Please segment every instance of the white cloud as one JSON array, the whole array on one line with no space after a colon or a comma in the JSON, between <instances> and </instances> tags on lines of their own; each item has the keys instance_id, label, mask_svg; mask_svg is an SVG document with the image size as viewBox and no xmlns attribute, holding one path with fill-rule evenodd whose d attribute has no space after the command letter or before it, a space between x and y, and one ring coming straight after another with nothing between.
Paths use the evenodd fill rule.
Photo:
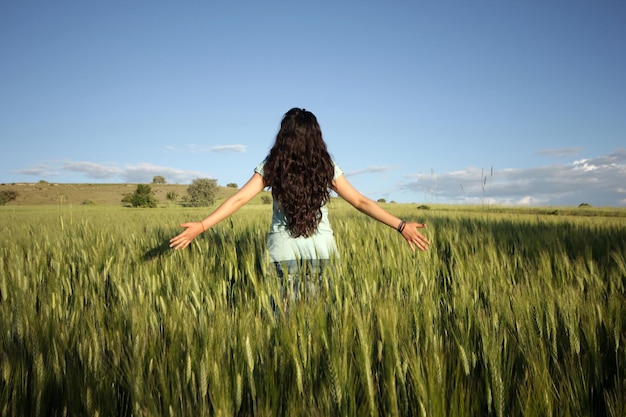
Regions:
<instances>
[{"instance_id":1,"label":"white cloud","mask_svg":"<svg viewBox=\"0 0 626 417\"><path fill-rule=\"evenodd\" d=\"M565 148L545 149L537 152L537 154L542 155L557 157L573 157L579 155L583 148L579 147L569 147Z\"/></svg>"},{"instance_id":2,"label":"white cloud","mask_svg":"<svg viewBox=\"0 0 626 417\"><path fill-rule=\"evenodd\" d=\"M412 181L402 184L402 188L436 197L445 202L474 203L484 203L489 201L499 204L530 205L576 205L584 203L600 206L615 206L624 205L623 191L626 180L626 149L619 149L608 155L594 158L577 160L567 164L559 164L521 169L486 170L478 168L468 168L464 170L430 176L415 174L408 176Z\"/></svg>"},{"instance_id":3,"label":"white cloud","mask_svg":"<svg viewBox=\"0 0 626 417\"><path fill-rule=\"evenodd\" d=\"M346 172L345 175L347 177L371 173L382 173L394 170L397 168L393 166L372 166L361 170Z\"/></svg>"},{"instance_id":4,"label":"white cloud","mask_svg":"<svg viewBox=\"0 0 626 417\"><path fill-rule=\"evenodd\" d=\"M106 179L119 177L123 175L123 170L113 165L107 165L86 161L67 161L61 166L61 170L83 173L89 178L98 179Z\"/></svg>"},{"instance_id":5,"label":"white cloud","mask_svg":"<svg viewBox=\"0 0 626 417\"><path fill-rule=\"evenodd\" d=\"M151 182L154 176L159 175L165 177L169 183L190 183L194 178L203 177L207 177L207 175L203 173L195 171L189 171L168 167L164 167L146 163L143 163L135 165L126 165L120 176L122 178L127 182L134 183L144 183Z\"/></svg>"},{"instance_id":6,"label":"white cloud","mask_svg":"<svg viewBox=\"0 0 626 417\"><path fill-rule=\"evenodd\" d=\"M158 175L165 177L169 183L190 183L193 179L201 177L209 177L206 173L185 170L169 167L160 166L148 163L128 164L122 167L115 164L98 163L89 161L73 161L69 160L62 163L59 167L41 166L37 166L18 171L19 174L41 177L57 176L63 171L72 173L83 174L86 178L100 181L107 180L114 182L122 180L122 181L132 183L150 183L154 177Z\"/></svg>"},{"instance_id":7,"label":"white cloud","mask_svg":"<svg viewBox=\"0 0 626 417\"><path fill-rule=\"evenodd\" d=\"M220 153L225 152L232 152L243 153L247 151L247 146L240 144L223 145L211 146L207 146L201 145L191 144L186 146L187 147L180 151L186 151L195 154L195 153L210 152ZM181 150L177 147L173 146L166 146L167 151L175 152Z\"/></svg>"},{"instance_id":8,"label":"white cloud","mask_svg":"<svg viewBox=\"0 0 626 417\"><path fill-rule=\"evenodd\" d=\"M243 153L241 152L246 152L247 149L245 145L235 144L233 145L223 145L215 146L207 148L208 151L213 152L227 152L229 151Z\"/></svg>"},{"instance_id":9,"label":"white cloud","mask_svg":"<svg viewBox=\"0 0 626 417\"><path fill-rule=\"evenodd\" d=\"M518 199L516 203L513 203L513 205L526 206L535 206L540 205L546 201L544 200L538 199L532 196L525 196L519 199Z\"/></svg>"},{"instance_id":10,"label":"white cloud","mask_svg":"<svg viewBox=\"0 0 626 417\"><path fill-rule=\"evenodd\" d=\"M165 147L165 152L177 152L197 154L197 153L210 152L220 153L227 152L232 152L243 153L248 151L248 147L245 145L236 144L234 145L224 145L210 146L190 144L182 148L175 146L169 145Z\"/></svg>"},{"instance_id":11,"label":"white cloud","mask_svg":"<svg viewBox=\"0 0 626 417\"><path fill-rule=\"evenodd\" d=\"M47 177L56 176L59 174L58 169L45 165L38 165L33 167L19 170L12 171L18 174L33 176L38 177Z\"/></svg>"}]
</instances>

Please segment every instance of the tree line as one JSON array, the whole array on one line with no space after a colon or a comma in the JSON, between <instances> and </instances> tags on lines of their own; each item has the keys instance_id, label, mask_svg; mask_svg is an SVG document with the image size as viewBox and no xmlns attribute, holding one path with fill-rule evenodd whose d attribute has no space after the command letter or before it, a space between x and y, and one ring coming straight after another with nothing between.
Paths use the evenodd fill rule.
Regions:
<instances>
[{"instance_id":1,"label":"tree line","mask_svg":"<svg viewBox=\"0 0 626 417\"><path fill-rule=\"evenodd\" d=\"M215 197L218 189L217 180L208 178L198 178L193 180L191 184L186 190L187 195L183 197L183 204L190 207L196 207L211 206L215 201ZM134 193L125 195L121 202L134 207L140 207L153 208L157 206L157 199L150 185L146 184L139 184ZM172 191L165 194L168 201L177 201L179 197L177 193ZM151 184L166 184L165 178L161 176L155 176ZM237 184L230 183L226 186L237 188Z\"/></svg>"}]
</instances>

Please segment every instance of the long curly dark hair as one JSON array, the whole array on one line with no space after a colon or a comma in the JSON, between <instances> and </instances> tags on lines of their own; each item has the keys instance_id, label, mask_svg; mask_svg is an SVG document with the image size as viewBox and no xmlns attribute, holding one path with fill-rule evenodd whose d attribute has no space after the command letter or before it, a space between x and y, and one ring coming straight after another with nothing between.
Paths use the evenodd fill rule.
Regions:
<instances>
[{"instance_id":1,"label":"long curly dark hair","mask_svg":"<svg viewBox=\"0 0 626 417\"><path fill-rule=\"evenodd\" d=\"M334 175L334 165L323 138L320 126L314 114L304 109L292 108L283 117L275 143L269 153L264 168L265 185L271 188L272 196L281 206L286 218L288 230L293 237L308 237L314 234L321 219L321 207L330 199L330 189Z\"/></svg>"}]
</instances>

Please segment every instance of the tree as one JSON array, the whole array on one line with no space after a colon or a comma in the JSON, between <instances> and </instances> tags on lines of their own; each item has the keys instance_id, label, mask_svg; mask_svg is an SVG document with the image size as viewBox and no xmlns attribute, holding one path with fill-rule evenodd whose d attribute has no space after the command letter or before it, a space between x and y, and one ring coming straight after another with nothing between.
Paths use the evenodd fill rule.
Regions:
<instances>
[{"instance_id":1,"label":"tree","mask_svg":"<svg viewBox=\"0 0 626 417\"><path fill-rule=\"evenodd\" d=\"M4 205L9 202L15 200L19 194L15 191L11 190L4 190L0 192L0 205Z\"/></svg>"},{"instance_id":2,"label":"tree","mask_svg":"<svg viewBox=\"0 0 626 417\"><path fill-rule=\"evenodd\" d=\"M166 179L162 176L158 175L153 177L152 184L166 184Z\"/></svg>"},{"instance_id":3,"label":"tree","mask_svg":"<svg viewBox=\"0 0 626 417\"><path fill-rule=\"evenodd\" d=\"M217 190L217 183L215 179L203 178L198 178L193 180L191 185L187 188L188 200L188 205L194 207L208 206L214 203Z\"/></svg>"},{"instance_id":4,"label":"tree","mask_svg":"<svg viewBox=\"0 0 626 417\"><path fill-rule=\"evenodd\" d=\"M131 204L134 207L142 207L153 208L157 206L156 198L150 186L151 185L139 184L134 194L125 196L122 200L122 202Z\"/></svg>"},{"instance_id":5,"label":"tree","mask_svg":"<svg viewBox=\"0 0 626 417\"><path fill-rule=\"evenodd\" d=\"M235 183L228 183L226 186L230 188L238 188L238 185Z\"/></svg>"}]
</instances>

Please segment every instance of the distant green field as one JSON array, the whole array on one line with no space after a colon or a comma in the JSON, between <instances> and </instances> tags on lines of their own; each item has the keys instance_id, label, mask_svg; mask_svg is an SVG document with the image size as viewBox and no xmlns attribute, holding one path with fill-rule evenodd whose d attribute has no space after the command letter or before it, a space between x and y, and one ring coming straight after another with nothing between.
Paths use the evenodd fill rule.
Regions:
<instances>
[{"instance_id":1,"label":"distant green field","mask_svg":"<svg viewBox=\"0 0 626 417\"><path fill-rule=\"evenodd\" d=\"M302 416L626 416L626 227L624 209L524 209L440 206L418 209L416 205L386 204L386 208L403 218L427 222L425 232L433 243L429 252L413 254L399 234L336 200L329 209L342 259L328 270L317 296L283 305L279 284L267 260L265 242L272 206L258 203L246 207L196 240L188 250L175 252L166 246L181 222L201 219L210 209L179 208L135 209L101 205L85 206L59 201L56 205L0 207L0 416L65 416Z\"/></svg>"}]
</instances>

